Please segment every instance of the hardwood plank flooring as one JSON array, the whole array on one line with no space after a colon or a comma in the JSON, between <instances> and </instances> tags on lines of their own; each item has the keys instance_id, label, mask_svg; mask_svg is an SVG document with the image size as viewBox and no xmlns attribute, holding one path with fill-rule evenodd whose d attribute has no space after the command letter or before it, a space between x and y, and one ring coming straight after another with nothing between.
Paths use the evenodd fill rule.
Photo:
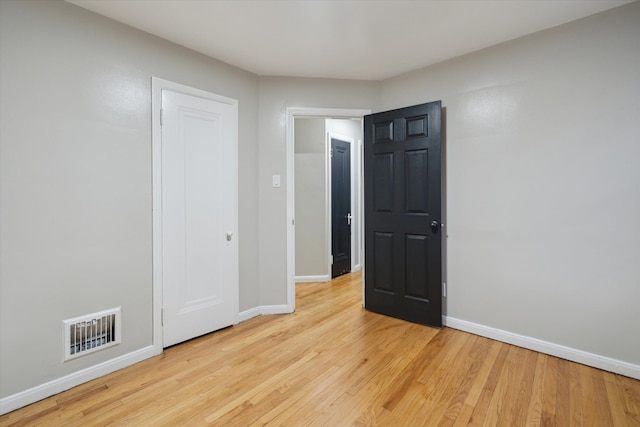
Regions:
<instances>
[{"instance_id":1,"label":"hardwood plank flooring","mask_svg":"<svg viewBox=\"0 0 640 427\"><path fill-rule=\"evenodd\" d=\"M297 286L297 309L294 314L257 317L237 325L167 349L163 354L43 400L0 417L0 426L88 426L95 425L184 426L212 425L221 426L459 426L463 425L508 426L640 426L640 381L448 328L439 330L368 312L361 307L361 273L351 273L327 283L304 283Z\"/></svg>"}]
</instances>

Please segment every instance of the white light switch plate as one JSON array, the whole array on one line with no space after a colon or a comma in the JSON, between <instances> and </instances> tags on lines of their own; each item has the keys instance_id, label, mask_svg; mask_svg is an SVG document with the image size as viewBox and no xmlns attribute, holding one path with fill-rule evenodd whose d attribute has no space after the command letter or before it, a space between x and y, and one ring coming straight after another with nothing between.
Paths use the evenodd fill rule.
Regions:
<instances>
[{"instance_id":1,"label":"white light switch plate","mask_svg":"<svg viewBox=\"0 0 640 427\"><path fill-rule=\"evenodd\" d=\"M272 186L273 188L277 188L281 187L280 175L272 175Z\"/></svg>"}]
</instances>

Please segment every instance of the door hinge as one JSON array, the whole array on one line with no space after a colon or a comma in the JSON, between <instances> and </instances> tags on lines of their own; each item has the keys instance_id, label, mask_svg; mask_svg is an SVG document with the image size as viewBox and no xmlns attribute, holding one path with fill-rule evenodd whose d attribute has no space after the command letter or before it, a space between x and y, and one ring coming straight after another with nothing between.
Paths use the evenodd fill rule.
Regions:
<instances>
[{"instance_id":1,"label":"door hinge","mask_svg":"<svg viewBox=\"0 0 640 427\"><path fill-rule=\"evenodd\" d=\"M165 310L163 307L161 310L161 325L164 326L164 314Z\"/></svg>"},{"instance_id":2,"label":"door hinge","mask_svg":"<svg viewBox=\"0 0 640 427\"><path fill-rule=\"evenodd\" d=\"M442 297L445 298L447 297L447 287L446 282L442 282Z\"/></svg>"},{"instance_id":3,"label":"door hinge","mask_svg":"<svg viewBox=\"0 0 640 427\"><path fill-rule=\"evenodd\" d=\"M333 156L333 148L331 148L330 151L330 158L334 157Z\"/></svg>"},{"instance_id":4,"label":"door hinge","mask_svg":"<svg viewBox=\"0 0 640 427\"><path fill-rule=\"evenodd\" d=\"M160 124L162 127L163 123L163 109L161 109L160 112Z\"/></svg>"}]
</instances>

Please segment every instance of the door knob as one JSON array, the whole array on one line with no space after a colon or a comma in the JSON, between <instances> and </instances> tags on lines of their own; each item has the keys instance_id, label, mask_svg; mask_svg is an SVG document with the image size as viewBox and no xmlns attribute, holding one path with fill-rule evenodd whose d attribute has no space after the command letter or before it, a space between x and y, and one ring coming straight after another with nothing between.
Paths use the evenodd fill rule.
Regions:
<instances>
[{"instance_id":1,"label":"door knob","mask_svg":"<svg viewBox=\"0 0 640 427\"><path fill-rule=\"evenodd\" d=\"M439 228L439 224L437 220L436 222L435 220L431 222L430 227L433 233L437 233Z\"/></svg>"},{"instance_id":2,"label":"door knob","mask_svg":"<svg viewBox=\"0 0 640 427\"><path fill-rule=\"evenodd\" d=\"M232 234L234 234L230 231L226 233L226 239L227 241L231 241L232 239Z\"/></svg>"}]
</instances>

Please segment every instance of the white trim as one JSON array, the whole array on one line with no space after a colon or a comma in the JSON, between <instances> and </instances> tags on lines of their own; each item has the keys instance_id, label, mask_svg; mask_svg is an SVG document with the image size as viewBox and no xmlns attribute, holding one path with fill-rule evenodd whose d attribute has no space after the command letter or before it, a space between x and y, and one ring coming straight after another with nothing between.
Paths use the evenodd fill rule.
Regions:
<instances>
[{"instance_id":1,"label":"white trim","mask_svg":"<svg viewBox=\"0 0 640 427\"><path fill-rule=\"evenodd\" d=\"M261 308L259 307L256 307L243 311L239 313L239 322L242 322L261 315Z\"/></svg>"},{"instance_id":2,"label":"white trim","mask_svg":"<svg viewBox=\"0 0 640 427\"><path fill-rule=\"evenodd\" d=\"M352 188L352 210L358 213L356 220L356 225L357 233L353 233L352 227L352 244L354 245L352 251L352 272L360 270L362 263L362 257L364 240L362 232L362 224L364 220L364 215L361 204L362 192L364 185L363 178L361 172L362 168L361 145L361 139L357 139L352 146L352 179L353 183ZM360 137L364 136L363 119L360 122ZM354 251L357 251L357 263L355 260ZM356 243L355 236L357 234L360 240Z\"/></svg>"},{"instance_id":3,"label":"white trim","mask_svg":"<svg viewBox=\"0 0 640 427\"><path fill-rule=\"evenodd\" d=\"M298 109L287 108L286 115L286 204L286 262L287 298L286 303L290 312L295 311L295 202L294 175L295 171L294 134L294 117Z\"/></svg>"},{"instance_id":4,"label":"white trim","mask_svg":"<svg viewBox=\"0 0 640 427\"><path fill-rule=\"evenodd\" d=\"M356 158L355 154L356 150L356 140L351 137L350 146L350 212L352 216L350 239L351 249L351 257L350 255L351 263L350 270L351 272L355 271L356 249L356 237L357 233L352 232L359 227L361 219L356 213L356 208L357 192L356 183L359 183L358 187L362 187L362 183L356 178L358 175L356 164Z\"/></svg>"},{"instance_id":5,"label":"white trim","mask_svg":"<svg viewBox=\"0 0 640 427\"><path fill-rule=\"evenodd\" d=\"M371 114L371 110L357 109L313 108L298 108L288 107L286 110L286 190L287 212L286 216L287 226L287 253L286 258L287 268L287 312L292 313L295 309L295 208L294 185L294 175L295 171L294 162L294 121L295 117L349 118L361 118L366 115Z\"/></svg>"},{"instance_id":6,"label":"white trim","mask_svg":"<svg viewBox=\"0 0 640 427\"><path fill-rule=\"evenodd\" d=\"M76 386L124 368L159 354L156 350L154 346L149 346L98 364L37 386L9 396L0 399L0 415L4 414L69 389Z\"/></svg>"},{"instance_id":7,"label":"white trim","mask_svg":"<svg viewBox=\"0 0 640 427\"><path fill-rule=\"evenodd\" d=\"M324 120L325 138L325 153L324 157L325 175L324 191L325 199L325 233L326 255L327 274L331 277L333 273L332 266L333 262L332 245L332 193L332 185L331 187L332 177L331 175L332 171L331 140L330 132L326 132L327 126L327 119Z\"/></svg>"},{"instance_id":8,"label":"white trim","mask_svg":"<svg viewBox=\"0 0 640 427\"><path fill-rule=\"evenodd\" d=\"M359 190L359 210L361 218L360 231L359 235L361 240L359 257L360 263L357 268L361 271L362 285L361 289L362 293L362 307L365 307L365 271L364 267L365 261L364 232L365 228L364 204L364 150L363 139L358 139L358 152L360 168L359 168L361 187ZM364 139L364 117L362 123L362 136Z\"/></svg>"},{"instance_id":9,"label":"white trim","mask_svg":"<svg viewBox=\"0 0 640 427\"><path fill-rule=\"evenodd\" d=\"M640 366L627 362L591 353L538 339L482 325L464 320L443 316L443 323L448 327L460 330L514 345L554 356L600 369L637 379L640 379Z\"/></svg>"},{"instance_id":10,"label":"white trim","mask_svg":"<svg viewBox=\"0 0 640 427\"><path fill-rule=\"evenodd\" d=\"M153 306L152 310L153 326L153 347L159 355L163 350L163 333L161 319L161 314L163 305L162 296L163 291L162 282L162 187L161 127L160 118L162 104L162 90L169 90L222 103L228 104L234 107L235 120L237 124L238 106L238 101L234 99L152 76L151 80L152 92L152 242L152 276L152 292ZM238 224L237 180L231 183L235 186L234 214L236 241L239 235ZM237 142L233 153L234 160L237 164ZM239 295L236 295L234 303L238 312ZM238 322L239 318L235 317L234 324ZM235 272L236 282L239 273ZM237 141L237 132L235 136Z\"/></svg>"},{"instance_id":11,"label":"white trim","mask_svg":"<svg viewBox=\"0 0 640 427\"><path fill-rule=\"evenodd\" d=\"M295 276L295 282L298 283L319 282L327 282L331 280L331 279L330 275L313 275L311 276Z\"/></svg>"},{"instance_id":12,"label":"white trim","mask_svg":"<svg viewBox=\"0 0 640 427\"><path fill-rule=\"evenodd\" d=\"M162 105L162 89L167 83L163 80L152 77L152 310L153 336L152 345L156 351L162 352L163 346L163 341L161 313L162 309L162 265L161 261L162 239L162 230L161 211L162 207L161 196L161 144L161 134L160 113Z\"/></svg>"},{"instance_id":13,"label":"white trim","mask_svg":"<svg viewBox=\"0 0 640 427\"><path fill-rule=\"evenodd\" d=\"M241 322L251 319L251 318L263 315L284 314L290 314L288 305L270 305L266 306L260 306L249 309L239 313L239 318Z\"/></svg>"},{"instance_id":14,"label":"white trim","mask_svg":"<svg viewBox=\"0 0 640 427\"><path fill-rule=\"evenodd\" d=\"M260 309L262 315L286 314L288 314L293 313L289 309L288 305L283 304L281 305L273 305L261 306Z\"/></svg>"}]
</instances>

